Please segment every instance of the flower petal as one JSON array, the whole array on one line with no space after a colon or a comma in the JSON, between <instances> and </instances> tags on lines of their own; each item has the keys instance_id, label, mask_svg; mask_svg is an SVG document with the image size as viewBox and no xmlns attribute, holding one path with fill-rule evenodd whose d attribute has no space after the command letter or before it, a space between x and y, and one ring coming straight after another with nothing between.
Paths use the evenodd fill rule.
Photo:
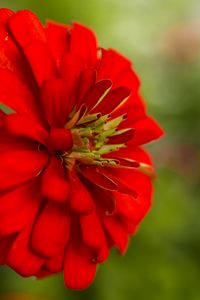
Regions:
<instances>
[{"instance_id":1,"label":"flower petal","mask_svg":"<svg viewBox=\"0 0 200 300\"><path fill-rule=\"evenodd\" d=\"M29 180L38 176L38 175L47 163L49 157L45 153L41 152L29 151L19 151L11 150L13 151L2 152L0 156L0 167L1 165L0 174L0 191L4 191L11 188L15 187Z\"/></svg>"},{"instance_id":2,"label":"flower petal","mask_svg":"<svg viewBox=\"0 0 200 300\"><path fill-rule=\"evenodd\" d=\"M51 79L46 81L45 81L41 89L41 100L43 105L43 109L47 120L49 125L52 127L63 127L65 124L67 120L69 111L69 106L71 106L71 104L69 94L69 87L67 83L63 80L61 79Z\"/></svg>"},{"instance_id":3,"label":"flower petal","mask_svg":"<svg viewBox=\"0 0 200 300\"><path fill-rule=\"evenodd\" d=\"M120 220L122 224L123 227L128 234L133 235L137 232L138 228L138 224L137 224L133 221L125 217L121 216L120 215Z\"/></svg>"},{"instance_id":4,"label":"flower petal","mask_svg":"<svg viewBox=\"0 0 200 300\"><path fill-rule=\"evenodd\" d=\"M118 183L119 181L119 186L122 185L121 191L124 196L122 195L126 200L127 195L132 197L132 205L134 205L134 210L132 207L132 217L131 219L136 223L140 222L143 217L144 219L144 217L150 208L151 204L152 192L152 186L151 179L146 175L137 170L127 169L117 169L113 170L109 169L109 175L112 179L117 181ZM120 193L120 188L119 191Z\"/></svg>"},{"instance_id":5,"label":"flower petal","mask_svg":"<svg viewBox=\"0 0 200 300\"><path fill-rule=\"evenodd\" d=\"M69 50L69 32L70 26L68 25L63 25L50 20L50 21L47 22L46 27L46 31L48 44L50 48L52 55L58 67L60 67L61 60L61 56Z\"/></svg>"},{"instance_id":6,"label":"flower petal","mask_svg":"<svg viewBox=\"0 0 200 300\"><path fill-rule=\"evenodd\" d=\"M11 246L14 240L15 236L2 236L4 237L0 237L0 265L2 265L6 264L6 259L9 252Z\"/></svg>"},{"instance_id":7,"label":"flower petal","mask_svg":"<svg viewBox=\"0 0 200 300\"><path fill-rule=\"evenodd\" d=\"M103 114L101 115L105 115L112 112L114 110L123 102L130 96L130 89L129 89L125 87L119 87L110 91L103 99L91 112L92 113L99 112Z\"/></svg>"},{"instance_id":8,"label":"flower petal","mask_svg":"<svg viewBox=\"0 0 200 300\"><path fill-rule=\"evenodd\" d=\"M142 119L133 125L134 133L133 139L129 142L132 145L142 145L147 143L151 141L159 138L163 135L163 131L155 120L150 117L145 117L147 118Z\"/></svg>"},{"instance_id":9,"label":"flower petal","mask_svg":"<svg viewBox=\"0 0 200 300\"><path fill-rule=\"evenodd\" d=\"M101 48L101 51L102 55L100 59L97 71L97 80L105 79L109 79L113 81L113 87L115 87L124 86L130 88L132 91L137 92L140 84L139 78L131 67L131 61L126 58L115 50L111 49L106 50Z\"/></svg>"},{"instance_id":10,"label":"flower petal","mask_svg":"<svg viewBox=\"0 0 200 300\"><path fill-rule=\"evenodd\" d=\"M123 228L122 224L120 224L120 221L115 218L117 217L109 216L104 216L103 221L103 223L108 233L113 241L115 246L119 249L120 253L123 254L125 253L128 246L128 240L129 242L128 235Z\"/></svg>"},{"instance_id":11,"label":"flower petal","mask_svg":"<svg viewBox=\"0 0 200 300\"><path fill-rule=\"evenodd\" d=\"M40 86L44 80L51 78L56 75L56 69L50 52L47 46L47 41L45 32L42 25L37 17L31 11L25 10L21 10L12 16L9 21L11 31L21 47L25 54L31 66L36 79Z\"/></svg>"},{"instance_id":12,"label":"flower petal","mask_svg":"<svg viewBox=\"0 0 200 300\"><path fill-rule=\"evenodd\" d=\"M52 156L51 160L44 172L42 176L42 183L41 192L43 196L44 197L57 203L66 203L68 199L69 193L69 183L65 174L65 171L60 159L59 159L54 156Z\"/></svg>"},{"instance_id":13,"label":"flower petal","mask_svg":"<svg viewBox=\"0 0 200 300\"><path fill-rule=\"evenodd\" d=\"M141 162L146 164L152 166L152 161L148 153L143 149L142 148L130 145L127 146L129 147L119 149L118 151L113 152L106 154L106 157L110 158L114 158L119 159L117 158L127 159L131 161L137 162Z\"/></svg>"},{"instance_id":14,"label":"flower petal","mask_svg":"<svg viewBox=\"0 0 200 300\"><path fill-rule=\"evenodd\" d=\"M35 118L38 120L38 113L39 115L38 109L36 106L35 99L32 92L30 90L13 72L6 70L0 69L0 96L1 94L0 104L4 104L11 108L17 112L19 113L26 114Z\"/></svg>"},{"instance_id":15,"label":"flower petal","mask_svg":"<svg viewBox=\"0 0 200 300\"><path fill-rule=\"evenodd\" d=\"M27 227L27 228L20 232L13 243L11 248L8 254L7 263L9 266L22 276L25 277L33 276L34 275L38 272L42 265L44 261L44 259L38 256L37 256L31 251L29 241L31 234L32 225L31 225Z\"/></svg>"},{"instance_id":16,"label":"flower petal","mask_svg":"<svg viewBox=\"0 0 200 300\"><path fill-rule=\"evenodd\" d=\"M100 81L99 81L89 89L90 90L86 93L85 97L82 102L85 103L88 110L89 111L92 109L105 94L108 90L109 91L112 85L112 82L109 80L102 80Z\"/></svg>"},{"instance_id":17,"label":"flower petal","mask_svg":"<svg viewBox=\"0 0 200 300\"><path fill-rule=\"evenodd\" d=\"M109 255L109 250L107 244L106 244L99 250L98 255L96 259L98 263L102 263L106 261Z\"/></svg>"},{"instance_id":18,"label":"flower petal","mask_svg":"<svg viewBox=\"0 0 200 300\"><path fill-rule=\"evenodd\" d=\"M72 53L67 53L63 55L60 68L60 74L61 76L65 81L67 85L68 93L68 98L66 99L66 103L68 100L68 106L66 109L66 115L67 115L71 112L73 107L75 106L77 102L78 92L78 87L80 76L82 72L85 68L85 66L84 62L80 56Z\"/></svg>"},{"instance_id":19,"label":"flower petal","mask_svg":"<svg viewBox=\"0 0 200 300\"><path fill-rule=\"evenodd\" d=\"M83 102L84 98L91 87L95 84L96 78L96 70L92 68L88 68L82 72L79 83L78 88L77 105L77 107L81 107L80 106Z\"/></svg>"},{"instance_id":20,"label":"flower petal","mask_svg":"<svg viewBox=\"0 0 200 300\"><path fill-rule=\"evenodd\" d=\"M2 24L7 23L8 19L15 13L11 10L6 8L1 8L0 11L0 23Z\"/></svg>"},{"instance_id":21,"label":"flower petal","mask_svg":"<svg viewBox=\"0 0 200 300\"><path fill-rule=\"evenodd\" d=\"M59 254L59 255L49 258L45 261L44 267L51 272L56 273L61 272L63 269L64 257L64 253L62 252L60 253Z\"/></svg>"},{"instance_id":22,"label":"flower petal","mask_svg":"<svg viewBox=\"0 0 200 300\"><path fill-rule=\"evenodd\" d=\"M2 153L8 151L13 151L13 149L22 151L29 150L34 151L38 151L38 143L35 143L31 140L25 138L21 138L8 134L4 127L4 120L2 120L2 124L0 119L0 121L0 127L1 125L0 132L0 153Z\"/></svg>"},{"instance_id":23,"label":"flower petal","mask_svg":"<svg viewBox=\"0 0 200 300\"><path fill-rule=\"evenodd\" d=\"M135 212L136 207L135 206L136 199L133 197L129 195L124 194L117 192L119 193L113 193L115 197L116 201L116 212L122 216L131 220L134 218Z\"/></svg>"},{"instance_id":24,"label":"flower petal","mask_svg":"<svg viewBox=\"0 0 200 300\"><path fill-rule=\"evenodd\" d=\"M87 63L88 66L96 64L97 60L97 42L93 32L88 28L82 25L77 23L73 23L73 26L71 30L70 41L70 52L80 55Z\"/></svg>"},{"instance_id":25,"label":"flower petal","mask_svg":"<svg viewBox=\"0 0 200 300\"><path fill-rule=\"evenodd\" d=\"M56 204L48 201L45 205L38 218L34 226L32 231L31 244L32 248L38 253L43 256L49 257L53 257L59 255L59 253L63 252L66 245L68 241L70 229L70 223L69 215L65 207Z\"/></svg>"},{"instance_id":26,"label":"flower petal","mask_svg":"<svg viewBox=\"0 0 200 300\"><path fill-rule=\"evenodd\" d=\"M85 215L80 216L80 222L81 226L82 236L84 243L90 247L97 248L97 249L102 248L106 243L105 236L99 218L95 212L92 212L92 213Z\"/></svg>"},{"instance_id":27,"label":"flower petal","mask_svg":"<svg viewBox=\"0 0 200 300\"><path fill-rule=\"evenodd\" d=\"M94 205L93 200L90 194L86 188L80 180L75 174L72 174L70 178L70 197L69 195L71 209L75 212L78 213L82 214L86 214L90 212L94 209Z\"/></svg>"},{"instance_id":28,"label":"flower petal","mask_svg":"<svg viewBox=\"0 0 200 300\"><path fill-rule=\"evenodd\" d=\"M80 167L79 165L79 170L81 171L82 175L92 182L94 184L104 189L111 191L116 191L118 188L114 181L113 181L108 177L106 175L102 174L99 172L99 168L94 166L81 165Z\"/></svg>"},{"instance_id":29,"label":"flower petal","mask_svg":"<svg viewBox=\"0 0 200 300\"><path fill-rule=\"evenodd\" d=\"M4 127L8 133L14 136L22 137L32 139L41 143L44 144L46 143L48 134L46 130L39 124L29 117L29 116L21 114L9 114L11 115L7 115L4 119Z\"/></svg>"},{"instance_id":30,"label":"flower petal","mask_svg":"<svg viewBox=\"0 0 200 300\"><path fill-rule=\"evenodd\" d=\"M65 283L67 288L75 290L81 290L85 289L90 285L94 278L95 277L97 265L93 262L93 251L91 251L91 249L87 247L82 244L78 245L68 245L66 251L65 258L64 273L64 277Z\"/></svg>"},{"instance_id":31,"label":"flower petal","mask_svg":"<svg viewBox=\"0 0 200 300\"><path fill-rule=\"evenodd\" d=\"M34 181L23 185L18 188L6 193L1 194L0 203L0 235L8 235L19 231L25 227L29 223L33 220L39 208L40 202L40 198L38 185L38 181Z\"/></svg>"},{"instance_id":32,"label":"flower petal","mask_svg":"<svg viewBox=\"0 0 200 300\"><path fill-rule=\"evenodd\" d=\"M87 288L91 283L94 278L96 271L97 264L94 261L95 255L95 251L83 244L81 239L81 235L78 218L72 218L71 233L70 241L66 248L65 258L64 265L64 278L66 286L71 289L77 290L81 290Z\"/></svg>"}]
</instances>

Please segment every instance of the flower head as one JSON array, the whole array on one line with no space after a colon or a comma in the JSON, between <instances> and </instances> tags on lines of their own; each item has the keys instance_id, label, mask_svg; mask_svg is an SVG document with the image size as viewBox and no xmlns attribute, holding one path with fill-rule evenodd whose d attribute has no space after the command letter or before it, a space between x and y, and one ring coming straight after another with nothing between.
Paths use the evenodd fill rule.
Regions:
<instances>
[{"instance_id":1,"label":"flower head","mask_svg":"<svg viewBox=\"0 0 200 300\"><path fill-rule=\"evenodd\" d=\"M39 278L63 271L66 287L74 289L83 289L89 286L95 276L97 265L104 262L113 246L118 248L121 254L125 253L130 235L134 234L151 205L153 168L149 156L141 146L160 137L163 132L154 120L146 114L144 104L139 92L139 80L132 68L130 61L112 49L106 50L98 47L96 39L91 30L77 23L65 26L50 22L44 27L33 13L25 10L14 13L7 9L0 9L0 16L0 203L0 263L8 265L23 276L35 276Z\"/></svg>"}]
</instances>

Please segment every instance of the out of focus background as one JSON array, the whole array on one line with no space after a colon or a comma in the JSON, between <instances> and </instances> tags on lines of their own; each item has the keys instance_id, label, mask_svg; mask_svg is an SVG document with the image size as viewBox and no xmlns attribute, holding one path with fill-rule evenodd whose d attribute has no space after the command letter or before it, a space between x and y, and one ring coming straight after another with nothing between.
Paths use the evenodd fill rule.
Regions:
<instances>
[{"instance_id":1,"label":"out of focus background","mask_svg":"<svg viewBox=\"0 0 200 300\"><path fill-rule=\"evenodd\" d=\"M101 46L115 48L133 60L134 66L142 80L142 91L148 104L148 111L155 116L165 130L167 135L159 142L148 147L152 153L157 167L157 179L155 183L155 194L153 208L143 223L138 233L132 240L126 256L120 257L114 250L107 262L99 268L95 281L89 289L83 292L65 290L62 275L39 281L32 279L24 279L5 267L0 267L0 299L4 300L4 296L9 295L16 296L11 300L81 300L88 299L120 300L124 299L151 300L200 300L200 294L200 0L194 0L79 0L17 0L0 0L0 7L8 7L14 10L28 8L37 13L43 22L47 19L52 19L65 23L76 20L93 28L97 34Z\"/></svg>"}]
</instances>

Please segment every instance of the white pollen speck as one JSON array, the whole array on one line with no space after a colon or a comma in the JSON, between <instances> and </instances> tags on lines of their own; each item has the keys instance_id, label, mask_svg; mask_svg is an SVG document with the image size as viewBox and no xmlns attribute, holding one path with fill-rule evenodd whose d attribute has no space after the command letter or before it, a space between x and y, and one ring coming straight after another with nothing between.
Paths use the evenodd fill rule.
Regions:
<instances>
[{"instance_id":1,"label":"white pollen speck","mask_svg":"<svg viewBox=\"0 0 200 300\"><path fill-rule=\"evenodd\" d=\"M8 41L8 34L5 38L5 41Z\"/></svg>"}]
</instances>

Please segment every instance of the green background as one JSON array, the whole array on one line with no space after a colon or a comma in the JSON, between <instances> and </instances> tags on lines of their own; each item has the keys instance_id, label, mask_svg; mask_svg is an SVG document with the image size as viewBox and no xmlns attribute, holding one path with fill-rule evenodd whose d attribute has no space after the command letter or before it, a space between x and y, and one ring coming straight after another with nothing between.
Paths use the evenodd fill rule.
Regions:
<instances>
[{"instance_id":1,"label":"green background","mask_svg":"<svg viewBox=\"0 0 200 300\"><path fill-rule=\"evenodd\" d=\"M147 300L200 300L200 177L199 173L200 167L200 24L200 4L198 0L165 0L60 0L52 1L32 0L28 1L18 0L0 1L1 7L8 7L14 10L28 8L37 13L43 22L47 19L52 19L65 23L75 20L83 23L93 28L98 36L101 46L115 48L133 60L134 65L142 80L142 91L148 105L148 112L155 116L165 129L166 135L160 142L153 144L148 147L152 153L157 166L158 174L155 186L155 194L153 208L143 223L138 233L132 240L127 254L122 258L114 250L107 262L99 268L95 281L89 289L83 292L70 291L65 289L61 275L40 281L22 278L9 269L1 267L0 272L0 295L21 293L51 300L77 299L114 300L128 299Z\"/></svg>"}]
</instances>

